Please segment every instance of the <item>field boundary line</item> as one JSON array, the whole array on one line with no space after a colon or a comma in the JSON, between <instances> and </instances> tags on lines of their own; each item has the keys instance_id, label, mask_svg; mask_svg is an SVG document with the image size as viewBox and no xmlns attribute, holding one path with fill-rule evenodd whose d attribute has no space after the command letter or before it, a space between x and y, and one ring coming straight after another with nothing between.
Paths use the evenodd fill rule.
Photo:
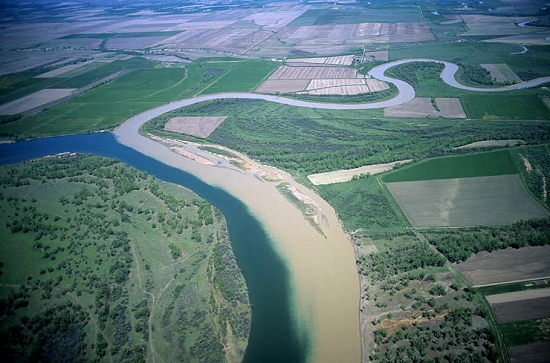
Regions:
<instances>
[{"instance_id":1,"label":"field boundary line","mask_svg":"<svg viewBox=\"0 0 550 363\"><path fill-rule=\"evenodd\" d=\"M476 285L472 285L473 288L479 288L495 286L518 283L524 282L535 281L546 279L550 279L550 276L545 276L541 277L538 277L534 278L526 279L515 280L497 283L489 284ZM490 294L493 295L495 294Z\"/></svg>"}]
</instances>

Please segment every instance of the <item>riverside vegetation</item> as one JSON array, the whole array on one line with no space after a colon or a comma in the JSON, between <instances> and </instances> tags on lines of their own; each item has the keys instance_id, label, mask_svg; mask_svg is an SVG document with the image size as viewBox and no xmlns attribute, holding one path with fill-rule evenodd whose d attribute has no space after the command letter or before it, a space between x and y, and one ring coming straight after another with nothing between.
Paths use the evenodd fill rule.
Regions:
<instances>
[{"instance_id":1,"label":"riverside vegetation","mask_svg":"<svg viewBox=\"0 0 550 363\"><path fill-rule=\"evenodd\" d=\"M95 361L144 362L153 358L169 361L210 362L237 362L241 360L248 340L251 312L246 285L234 258L223 215L187 189L161 181L112 159L78 155L64 155L0 167L0 211L6 217L0 228L0 350L5 361Z\"/></svg>"}]
</instances>

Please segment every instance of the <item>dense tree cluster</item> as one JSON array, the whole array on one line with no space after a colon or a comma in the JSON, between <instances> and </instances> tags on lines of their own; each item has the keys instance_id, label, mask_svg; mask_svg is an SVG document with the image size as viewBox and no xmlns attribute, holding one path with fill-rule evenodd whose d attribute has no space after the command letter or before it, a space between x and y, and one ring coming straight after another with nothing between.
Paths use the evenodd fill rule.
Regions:
<instances>
[{"instance_id":1,"label":"dense tree cluster","mask_svg":"<svg viewBox=\"0 0 550 363\"><path fill-rule=\"evenodd\" d=\"M546 141L550 138L550 126L543 122L528 122L508 123L486 120L458 123L454 121L440 120L435 123L424 120L386 120L370 116L360 117L350 111L304 110L296 107L274 104L263 101L242 99L208 101L186 107L154 119L142 126L146 132L170 138L201 142L213 142L244 153L257 160L286 170L309 174L327 171L354 168L366 165L406 159L416 159L465 152L454 147L485 139L523 139L530 143ZM197 115L228 116L222 124L206 139L164 131L164 127L169 118L182 115ZM402 66L418 68L418 72L409 74L404 67L403 77L413 77L419 82L425 77L438 77L442 64L417 61ZM399 73L401 68L395 67Z\"/></svg>"},{"instance_id":2,"label":"dense tree cluster","mask_svg":"<svg viewBox=\"0 0 550 363\"><path fill-rule=\"evenodd\" d=\"M550 243L550 219L540 219L538 220L519 221L511 225L499 226L484 226L447 230L434 230L423 232L427 239L443 254L452 262L460 262L465 260L473 254L484 251L489 252L510 247L515 248L519 248L527 246L542 246Z\"/></svg>"},{"instance_id":3,"label":"dense tree cluster","mask_svg":"<svg viewBox=\"0 0 550 363\"><path fill-rule=\"evenodd\" d=\"M417 242L407 242L397 244L393 247L377 253L372 253L368 255L364 255L360 257L361 271L372 273L375 280L382 280L391 276L421 268L432 267L439 267L444 266L446 261L444 257L432 250L430 246L424 242L419 241Z\"/></svg>"}]
</instances>

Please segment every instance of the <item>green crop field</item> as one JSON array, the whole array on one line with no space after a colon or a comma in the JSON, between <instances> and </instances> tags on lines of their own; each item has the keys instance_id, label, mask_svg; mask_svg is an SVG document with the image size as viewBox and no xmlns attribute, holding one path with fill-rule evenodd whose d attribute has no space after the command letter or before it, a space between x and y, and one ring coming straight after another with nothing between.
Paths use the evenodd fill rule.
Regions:
<instances>
[{"instance_id":1,"label":"green crop field","mask_svg":"<svg viewBox=\"0 0 550 363\"><path fill-rule=\"evenodd\" d=\"M201 81L203 71L194 65L184 68L143 69L134 71L53 108L42 112L34 116L25 118L0 126L0 130L6 133L30 136L65 134L83 132L97 131L104 129L112 129L131 116L159 105L173 101L188 92Z\"/></svg>"},{"instance_id":2,"label":"green crop field","mask_svg":"<svg viewBox=\"0 0 550 363\"><path fill-rule=\"evenodd\" d=\"M478 119L495 119L530 120L550 120L550 111L543 101L538 96L505 95L481 95L469 95L461 96L461 102L465 111L469 118Z\"/></svg>"},{"instance_id":3,"label":"green crop field","mask_svg":"<svg viewBox=\"0 0 550 363\"><path fill-rule=\"evenodd\" d=\"M79 361L84 360L145 361L153 358L168 361L224 361L224 345L228 328L242 349L248 337L250 310L244 279L237 267L230 245L223 217L208 204L186 189L162 182L114 160L99 157L61 156L0 168L0 211L5 218L0 230L0 308L3 318L0 324L0 349L7 360L40 359Z\"/></svg>"},{"instance_id":4,"label":"green crop field","mask_svg":"<svg viewBox=\"0 0 550 363\"><path fill-rule=\"evenodd\" d=\"M199 93L204 94L224 92L242 92L253 91L276 69L281 65L278 62L251 60L245 61L236 61L218 62L212 63L206 62L202 65L207 68L216 70L219 74L211 83Z\"/></svg>"},{"instance_id":5,"label":"green crop field","mask_svg":"<svg viewBox=\"0 0 550 363\"><path fill-rule=\"evenodd\" d=\"M514 174L518 172L509 150L501 150L489 152L433 159L409 166L383 177L383 181L387 183L394 182L414 181L457 178L477 177L499 175Z\"/></svg>"}]
</instances>

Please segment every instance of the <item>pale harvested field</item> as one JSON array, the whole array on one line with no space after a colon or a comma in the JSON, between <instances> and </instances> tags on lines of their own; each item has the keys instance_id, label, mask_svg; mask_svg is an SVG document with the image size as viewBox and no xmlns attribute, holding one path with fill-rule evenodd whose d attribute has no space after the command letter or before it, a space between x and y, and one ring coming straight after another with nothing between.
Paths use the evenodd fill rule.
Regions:
<instances>
[{"instance_id":1,"label":"pale harvested field","mask_svg":"<svg viewBox=\"0 0 550 363\"><path fill-rule=\"evenodd\" d=\"M309 80L305 79L293 80L274 80L268 79L261 84L255 91L256 92L274 94L278 92L281 93L287 93L303 91L307 87Z\"/></svg>"},{"instance_id":2,"label":"pale harvested field","mask_svg":"<svg viewBox=\"0 0 550 363\"><path fill-rule=\"evenodd\" d=\"M481 15L462 15L462 19L466 22L468 31L462 34L465 35L495 35L499 36L504 35L514 35L518 34L529 33L533 31L527 27L518 27L516 23L532 20L532 17L505 17Z\"/></svg>"},{"instance_id":3,"label":"pale harvested field","mask_svg":"<svg viewBox=\"0 0 550 363\"><path fill-rule=\"evenodd\" d=\"M416 98L411 101L401 105L384 108L384 117L434 117L457 118L466 118L466 114L465 114L458 98L436 98L435 102L439 109L439 111L434 107L430 98Z\"/></svg>"},{"instance_id":4,"label":"pale harvested field","mask_svg":"<svg viewBox=\"0 0 550 363\"><path fill-rule=\"evenodd\" d=\"M512 223L518 220L536 218L545 218L550 215L526 190L518 174L496 176L405 182L386 183L387 187L413 226L420 227L440 226L442 227L505 224Z\"/></svg>"},{"instance_id":5,"label":"pale harvested field","mask_svg":"<svg viewBox=\"0 0 550 363\"><path fill-rule=\"evenodd\" d=\"M508 146L506 145L513 146L523 144L526 142L523 140L511 139L507 139L509 140L487 140L475 142L457 147L456 149L474 148L483 147L503 147Z\"/></svg>"},{"instance_id":6,"label":"pale harvested field","mask_svg":"<svg viewBox=\"0 0 550 363\"><path fill-rule=\"evenodd\" d=\"M460 102L460 98L436 98L435 100L436 104L440 111L440 116L447 118L466 118L467 116L464 111Z\"/></svg>"},{"instance_id":7,"label":"pale harvested field","mask_svg":"<svg viewBox=\"0 0 550 363\"><path fill-rule=\"evenodd\" d=\"M499 322L504 323L528 320L547 318L550 317L550 297L540 297L542 298L524 299L516 301L501 303L497 303L491 304Z\"/></svg>"},{"instance_id":8,"label":"pale harvested field","mask_svg":"<svg viewBox=\"0 0 550 363\"><path fill-rule=\"evenodd\" d=\"M365 52L364 56L374 61L388 61L389 59L389 52L387 51L377 51L373 52Z\"/></svg>"},{"instance_id":9,"label":"pale harvested field","mask_svg":"<svg viewBox=\"0 0 550 363\"><path fill-rule=\"evenodd\" d=\"M545 246L527 247L519 249L508 248L508 249L490 252L483 252L473 255L465 261L457 265L457 268L470 280L474 286L479 286L497 284L541 278L550 276L550 245Z\"/></svg>"},{"instance_id":10,"label":"pale harvested field","mask_svg":"<svg viewBox=\"0 0 550 363\"><path fill-rule=\"evenodd\" d=\"M206 21L202 22L196 21L195 22L191 21L179 24L170 28L169 30L174 31L184 31L203 30L207 30L220 29L235 23L236 20L231 20L227 21Z\"/></svg>"},{"instance_id":11,"label":"pale harvested field","mask_svg":"<svg viewBox=\"0 0 550 363\"><path fill-rule=\"evenodd\" d=\"M511 363L550 363L550 342L539 342L526 345L517 346L509 347L508 349L511 359Z\"/></svg>"},{"instance_id":12,"label":"pale harvested field","mask_svg":"<svg viewBox=\"0 0 550 363\"><path fill-rule=\"evenodd\" d=\"M170 131L194 136L204 138L208 137L226 118L226 116L212 117L201 117L203 116L194 117L188 116L190 117L175 117L170 119L166 124L164 129Z\"/></svg>"},{"instance_id":13,"label":"pale harvested field","mask_svg":"<svg viewBox=\"0 0 550 363\"><path fill-rule=\"evenodd\" d=\"M359 24L317 25L318 26L301 26L291 31L278 35L283 39L300 42L306 41L310 42L318 40L324 42L330 41L347 42L352 42L363 41L371 39L386 39L392 42L418 42L431 40L435 39L426 23L361 23Z\"/></svg>"},{"instance_id":14,"label":"pale harvested field","mask_svg":"<svg viewBox=\"0 0 550 363\"><path fill-rule=\"evenodd\" d=\"M365 79L361 78L353 78L349 79L312 79L307 86L307 90L313 90L321 88L334 87L343 86L364 85L366 84Z\"/></svg>"},{"instance_id":15,"label":"pale harvested field","mask_svg":"<svg viewBox=\"0 0 550 363\"><path fill-rule=\"evenodd\" d=\"M377 92L389 89L389 85L386 82L375 79L366 79L367 84L371 92Z\"/></svg>"},{"instance_id":16,"label":"pale harvested field","mask_svg":"<svg viewBox=\"0 0 550 363\"><path fill-rule=\"evenodd\" d=\"M338 86L317 89L306 92L312 95L356 95L365 93L369 93L370 91L367 85L363 84L363 85Z\"/></svg>"},{"instance_id":17,"label":"pale harvested field","mask_svg":"<svg viewBox=\"0 0 550 363\"><path fill-rule=\"evenodd\" d=\"M481 66L487 70L496 81L501 82L507 82L518 83L522 81L522 80L508 65L504 63L498 64L481 64Z\"/></svg>"},{"instance_id":18,"label":"pale harvested field","mask_svg":"<svg viewBox=\"0 0 550 363\"><path fill-rule=\"evenodd\" d=\"M44 89L36 92L13 101L0 106L0 115L13 115L18 114L57 100L69 95L77 89Z\"/></svg>"},{"instance_id":19,"label":"pale harvested field","mask_svg":"<svg viewBox=\"0 0 550 363\"><path fill-rule=\"evenodd\" d=\"M491 39L483 40L485 42L490 42L509 43L513 44L536 45L550 45L548 38L550 34L549 30L544 32L534 34L516 35L495 38Z\"/></svg>"},{"instance_id":20,"label":"pale harvested field","mask_svg":"<svg viewBox=\"0 0 550 363\"><path fill-rule=\"evenodd\" d=\"M293 10L287 11L263 11L249 15L242 20L252 20L257 24L262 26L274 28L279 28L283 27L287 25L296 18L306 11L305 7L300 9Z\"/></svg>"},{"instance_id":21,"label":"pale harvested field","mask_svg":"<svg viewBox=\"0 0 550 363\"><path fill-rule=\"evenodd\" d=\"M295 58L287 59L286 62L287 64L294 63L299 63L318 64L337 65L348 66L352 64L354 56L352 55L343 55L345 56L327 57L305 58Z\"/></svg>"},{"instance_id":22,"label":"pale harvested field","mask_svg":"<svg viewBox=\"0 0 550 363\"><path fill-rule=\"evenodd\" d=\"M403 164L411 162L413 160L404 160L381 164L376 164L364 166L358 168L313 174L309 175L308 178L314 185L322 185L346 182L350 181L355 176L359 176L362 174L368 174L373 175L392 170L396 163Z\"/></svg>"},{"instance_id":23,"label":"pale harvested field","mask_svg":"<svg viewBox=\"0 0 550 363\"><path fill-rule=\"evenodd\" d=\"M259 43L260 43L274 34L271 32L254 27L252 28L227 28L205 29L198 29L188 30L175 36L163 40L155 45L169 45L170 47L187 48L200 48L198 49L210 48L243 54ZM183 27L187 27L187 22Z\"/></svg>"},{"instance_id":24,"label":"pale harvested field","mask_svg":"<svg viewBox=\"0 0 550 363\"><path fill-rule=\"evenodd\" d=\"M430 98L415 98L408 102L401 105L396 106L388 107L384 109L384 117L437 117L441 115L435 108L432 103Z\"/></svg>"},{"instance_id":25,"label":"pale harvested field","mask_svg":"<svg viewBox=\"0 0 550 363\"><path fill-rule=\"evenodd\" d=\"M375 36L382 35L382 23L361 23L357 25L356 32L356 36L360 37L371 36Z\"/></svg>"},{"instance_id":26,"label":"pale harvested field","mask_svg":"<svg viewBox=\"0 0 550 363\"><path fill-rule=\"evenodd\" d=\"M269 78L270 80L281 79L320 79L335 78L342 79L357 78L357 73L355 69L342 67L291 67L283 65L275 71Z\"/></svg>"},{"instance_id":27,"label":"pale harvested field","mask_svg":"<svg viewBox=\"0 0 550 363\"><path fill-rule=\"evenodd\" d=\"M399 23L395 24L389 24L390 29L388 34L389 34L391 43L410 42L417 42L430 41L435 39L434 35L431 32L429 26L424 23Z\"/></svg>"},{"instance_id":28,"label":"pale harvested field","mask_svg":"<svg viewBox=\"0 0 550 363\"><path fill-rule=\"evenodd\" d=\"M36 76L35 78L53 78L57 77L66 73L87 65L91 63L93 63L93 59L92 61L87 61L68 65Z\"/></svg>"}]
</instances>

